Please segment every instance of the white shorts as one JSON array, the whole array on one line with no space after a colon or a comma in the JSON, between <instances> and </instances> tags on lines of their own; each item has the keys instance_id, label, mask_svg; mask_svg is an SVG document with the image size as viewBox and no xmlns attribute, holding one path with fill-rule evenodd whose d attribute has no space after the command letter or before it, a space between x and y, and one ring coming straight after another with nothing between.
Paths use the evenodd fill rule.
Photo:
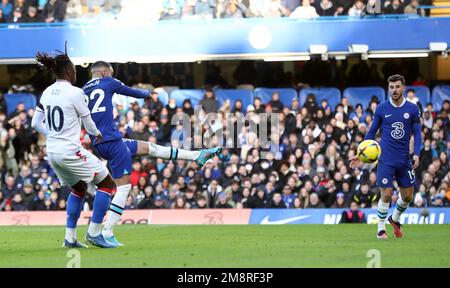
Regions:
<instances>
[{"instance_id":1,"label":"white shorts","mask_svg":"<svg viewBox=\"0 0 450 288\"><path fill-rule=\"evenodd\" d=\"M63 185L73 186L81 180L86 183L92 183L97 184L104 180L109 173L105 165L95 156L84 148L80 148L76 153L68 154L48 153L48 157L51 165L60 181L62 186Z\"/></svg>"}]
</instances>

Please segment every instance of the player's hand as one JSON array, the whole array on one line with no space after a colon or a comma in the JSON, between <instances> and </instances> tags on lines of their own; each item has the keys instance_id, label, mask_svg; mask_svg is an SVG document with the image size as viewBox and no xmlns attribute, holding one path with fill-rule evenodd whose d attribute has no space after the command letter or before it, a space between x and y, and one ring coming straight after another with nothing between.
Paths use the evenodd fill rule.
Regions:
<instances>
[{"instance_id":1,"label":"player's hand","mask_svg":"<svg viewBox=\"0 0 450 288\"><path fill-rule=\"evenodd\" d=\"M354 169L355 168L360 168L362 167L364 163L360 161L357 155L354 156L350 158L349 157L350 164L350 168Z\"/></svg>"},{"instance_id":2,"label":"player's hand","mask_svg":"<svg viewBox=\"0 0 450 288\"><path fill-rule=\"evenodd\" d=\"M99 131L99 134L96 136L95 141L97 143L101 142L103 137L102 133Z\"/></svg>"},{"instance_id":3,"label":"player's hand","mask_svg":"<svg viewBox=\"0 0 450 288\"><path fill-rule=\"evenodd\" d=\"M418 155L414 155L413 158L413 164L412 168L415 169L417 169L419 165L419 157Z\"/></svg>"}]
</instances>

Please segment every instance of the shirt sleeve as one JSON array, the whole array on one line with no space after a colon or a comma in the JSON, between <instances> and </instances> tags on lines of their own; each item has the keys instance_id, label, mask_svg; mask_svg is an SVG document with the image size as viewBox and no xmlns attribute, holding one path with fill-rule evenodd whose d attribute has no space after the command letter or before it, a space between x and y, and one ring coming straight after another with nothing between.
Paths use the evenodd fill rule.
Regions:
<instances>
[{"instance_id":1,"label":"shirt sleeve","mask_svg":"<svg viewBox=\"0 0 450 288\"><path fill-rule=\"evenodd\" d=\"M32 120L31 125L35 130L41 134L46 135L48 134L48 131L46 127L44 122L45 120L45 113L43 109L41 104L39 103L33 116ZM40 108L39 106L40 104Z\"/></svg>"},{"instance_id":2,"label":"shirt sleeve","mask_svg":"<svg viewBox=\"0 0 450 288\"><path fill-rule=\"evenodd\" d=\"M78 116L82 118L88 116L86 115L90 115L90 111L88 107L88 98L80 88L79 96L73 103Z\"/></svg>"},{"instance_id":3,"label":"shirt sleeve","mask_svg":"<svg viewBox=\"0 0 450 288\"><path fill-rule=\"evenodd\" d=\"M378 107L377 107L374 113L373 120L370 127L368 132L365 137L365 140L374 140L377 132L378 131L382 121L380 116L379 109Z\"/></svg>"},{"instance_id":4,"label":"shirt sleeve","mask_svg":"<svg viewBox=\"0 0 450 288\"><path fill-rule=\"evenodd\" d=\"M144 99L150 96L150 91L142 89L132 88L125 85L125 84L118 80L113 78L112 80L113 84L112 83L113 91L115 93L131 97Z\"/></svg>"}]
</instances>

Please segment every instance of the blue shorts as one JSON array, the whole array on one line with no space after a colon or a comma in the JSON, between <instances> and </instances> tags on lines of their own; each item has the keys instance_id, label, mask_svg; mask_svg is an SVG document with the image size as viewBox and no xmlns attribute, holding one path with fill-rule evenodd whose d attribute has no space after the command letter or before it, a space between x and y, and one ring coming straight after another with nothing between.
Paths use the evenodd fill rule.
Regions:
<instances>
[{"instance_id":1,"label":"blue shorts","mask_svg":"<svg viewBox=\"0 0 450 288\"><path fill-rule=\"evenodd\" d=\"M412 168L411 160L403 163L399 163L379 162L377 169L377 186L384 188L393 188L393 182L395 178L399 187L404 188L413 187L416 180L414 171Z\"/></svg>"},{"instance_id":2,"label":"blue shorts","mask_svg":"<svg viewBox=\"0 0 450 288\"><path fill-rule=\"evenodd\" d=\"M136 156L137 148L137 141L132 139L120 139L112 141L104 142L95 145L95 150L100 156L108 161L108 167L110 168L113 179L117 179L125 175L131 174L132 168L132 159L135 154Z\"/></svg>"}]
</instances>

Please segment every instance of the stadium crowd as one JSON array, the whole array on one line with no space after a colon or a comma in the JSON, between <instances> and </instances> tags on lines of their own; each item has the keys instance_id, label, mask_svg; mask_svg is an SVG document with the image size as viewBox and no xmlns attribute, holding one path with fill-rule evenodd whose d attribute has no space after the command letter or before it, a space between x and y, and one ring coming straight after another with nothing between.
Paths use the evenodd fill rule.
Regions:
<instances>
[{"instance_id":1,"label":"stadium crowd","mask_svg":"<svg viewBox=\"0 0 450 288\"><path fill-rule=\"evenodd\" d=\"M151 0L135 0L131 1L121 0L0 0L0 23L36 23L43 22L47 23L60 22L71 19L78 19L100 17L119 19L130 21L151 21L181 19L246 18L266 17L266 18L289 17L295 19L310 19L321 16L342 16L346 15L353 17L375 16L382 14L413 14L423 16L429 15L429 11L417 7L421 5L431 5L431 0L380 0L336 0Z\"/></svg>"},{"instance_id":2,"label":"stadium crowd","mask_svg":"<svg viewBox=\"0 0 450 288\"><path fill-rule=\"evenodd\" d=\"M164 145L180 146L190 140L189 148L219 145L226 146L221 155L200 169L193 163L180 160L168 161L146 157L134 159L131 177L132 190L125 209L192 208L349 208L354 201L360 208L375 207L381 194L376 185L376 166L372 164L361 170L349 168L348 158L355 154L357 143L361 142L371 123L373 113L378 103L376 95L366 109L361 105L351 106L345 97L336 107L330 107L325 99L318 104L313 94L308 95L306 102L301 106L297 98L292 99L290 107L283 106L278 93L273 93L271 102L265 103L255 97L253 104L244 107L239 99L234 103L225 102L221 108L212 89L207 89L201 103L203 110L195 110L188 98L180 108L172 98L167 105L162 105L156 92L141 106L136 101L125 107L118 101L115 107L115 122L126 138L149 141ZM27 111L23 103L19 103L13 113L7 116L6 102L0 92L0 211L45 210L64 210L69 189L61 186L46 158L44 136L37 134L30 126L33 109ZM450 101L446 100L440 111L434 111L431 104L421 105L423 141L420 166L416 171L417 177L413 207L435 207L450 206L450 172L449 168L450 140ZM248 125L261 121L260 114L266 112L279 113L280 123L278 130L270 130L272 143L264 148ZM190 139L181 124L171 126L171 118L183 113L204 126L193 126ZM247 119L244 128L231 135L230 125L236 126L237 115L246 115ZM85 202L85 210L91 209L95 188L91 187ZM89 137L82 132L81 139L83 146L91 150ZM215 112L212 122L205 122L205 114ZM417 101L413 91L408 91L408 100ZM391 205L395 205L398 195L396 190L392 196ZM227 118L227 113L232 113L233 117ZM219 138L219 132L223 132L223 138Z\"/></svg>"}]
</instances>

